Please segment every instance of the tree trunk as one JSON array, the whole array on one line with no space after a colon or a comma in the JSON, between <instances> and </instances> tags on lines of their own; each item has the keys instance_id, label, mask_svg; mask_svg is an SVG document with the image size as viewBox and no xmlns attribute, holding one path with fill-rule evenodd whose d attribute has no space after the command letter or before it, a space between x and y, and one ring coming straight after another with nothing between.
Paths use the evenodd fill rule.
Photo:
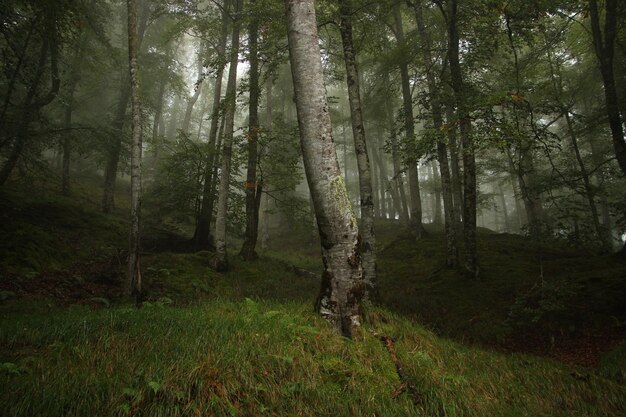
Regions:
<instances>
[{"instance_id":1,"label":"tree trunk","mask_svg":"<svg viewBox=\"0 0 626 417\"><path fill-rule=\"evenodd\" d=\"M160 82L159 88L157 96L157 100L153 122L152 131L152 146L158 148L157 144L159 135L159 124L161 123L163 107L163 103L165 95L165 82Z\"/></svg>"},{"instance_id":2,"label":"tree trunk","mask_svg":"<svg viewBox=\"0 0 626 417\"><path fill-rule=\"evenodd\" d=\"M393 169L393 176L392 180L395 188L397 197L396 202L400 220L403 224L408 226L409 218L408 206L403 184L399 157L398 152L398 147L397 138L393 114L391 107L391 103L387 95L385 95L385 115L389 126L389 130L391 146L391 153ZM389 81L387 73L384 77L384 82L385 90L389 91Z\"/></svg>"},{"instance_id":3,"label":"tree trunk","mask_svg":"<svg viewBox=\"0 0 626 417\"><path fill-rule=\"evenodd\" d=\"M83 59L85 45L87 37L81 32L79 35L80 39L77 45L73 61L71 66L71 70L69 78L68 93L65 105L64 120L64 126L67 131L63 136L62 143L62 149L63 153L62 162L62 173L61 190L64 195L70 195L70 168L72 141L71 127L72 123L72 115L74 107L74 94L80 78L80 65Z\"/></svg>"},{"instance_id":4,"label":"tree trunk","mask_svg":"<svg viewBox=\"0 0 626 417\"><path fill-rule=\"evenodd\" d=\"M506 201L502 185L503 184L499 184L498 187L501 208L503 216L503 219L504 231L510 234L511 230L509 216L506 204Z\"/></svg>"},{"instance_id":5,"label":"tree trunk","mask_svg":"<svg viewBox=\"0 0 626 417\"><path fill-rule=\"evenodd\" d=\"M261 249L263 250L267 249L270 236L269 229L270 213L269 204L270 202L268 193L262 193L261 212L263 215L263 219L261 223ZM273 121L272 107L273 105L272 98L272 92L273 80L268 77L266 84L266 130L271 133Z\"/></svg>"},{"instance_id":6,"label":"tree trunk","mask_svg":"<svg viewBox=\"0 0 626 417\"><path fill-rule=\"evenodd\" d=\"M456 117L454 111L454 105L448 102L445 106L446 118L446 134L448 139L450 154L450 168L451 186L453 198L453 217L456 231L462 232L461 224L462 220L463 193L462 190L462 176L461 169L459 165L459 151L457 137Z\"/></svg>"},{"instance_id":7,"label":"tree trunk","mask_svg":"<svg viewBox=\"0 0 626 417\"><path fill-rule=\"evenodd\" d=\"M332 129L324 83L314 4L314 0L286 0L289 48L298 120L305 170L314 205L321 242L324 267L321 290L316 305L316 310L344 335L349 337L360 324L359 311L362 292L362 271L359 255L358 226L340 170L332 135Z\"/></svg>"},{"instance_id":8,"label":"tree trunk","mask_svg":"<svg viewBox=\"0 0 626 417\"><path fill-rule=\"evenodd\" d=\"M361 259L363 270L363 279L365 286L365 295L374 296L376 291L376 251L374 224L374 206L372 190L372 178L366 140L359 87L359 81L356 52L354 48L351 17L352 12L348 0L339 0L340 22L340 30L342 41L347 78L347 83L352 127L359 178L361 220L360 224L361 238Z\"/></svg>"},{"instance_id":9,"label":"tree trunk","mask_svg":"<svg viewBox=\"0 0 626 417\"><path fill-rule=\"evenodd\" d=\"M123 137L123 131L126 115L126 111L131 94L130 89L130 77L128 73L124 71L120 86L120 96L112 124L114 135L107 154L107 162L105 167L103 191L102 206L103 213L108 213L114 208L114 194L120 155L122 149ZM142 12L137 27L137 53L141 47L144 33L149 15L149 4L146 0L142 0Z\"/></svg>"},{"instance_id":10,"label":"tree trunk","mask_svg":"<svg viewBox=\"0 0 626 417\"><path fill-rule=\"evenodd\" d=\"M407 172L408 172L411 207L409 229L410 234L415 238L419 238L424 234L424 230L422 220L422 205L421 201L420 190L418 166L419 158L415 155L410 155L407 159ZM409 153L413 152L412 148L415 141L415 135L412 104L412 98L408 68L408 62L404 59L399 65L401 78L403 105L403 115L406 144L410 150ZM404 45L405 41L403 30L399 3L394 3L395 34L399 46Z\"/></svg>"},{"instance_id":11,"label":"tree trunk","mask_svg":"<svg viewBox=\"0 0 626 417\"><path fill-rule=\"evenodd\" d=\"M432 161L430 165L432 175L434 183L433 204L433 212L434 210L433 220L434 224L438 225L442 225L441 210L441 200L442 194L440 186L442 179L440 173L442 168L438 168L436 162ZM447 163L447 152L444 156Z\"/></svg>"},{"instance_id":12,"label":"tree trunk","mask_svg":"<svg viewBox=\"0 0 626 417\"><path fill-rule=\"evenodd\" d=\"M198 54L198 65L197 69L198 73L198 78L195 84L194 89L194 94L190 97L186 108L182 126L182 132L188 133L189 128L191 120L191 116L195 105L201 93L202 83L204 79L203 72L203 54L205 51L204 43L200 46L200 50Z\"/></svg>"},{"instance_id":13,"label":"tree trunk","mask_svg":"<svg viewBox=\"0 0 626 417\"><path fill-rule=\"evenodd\" d=\"M457 22L457 0L450 0L448 6L448 57L450 65L451 84L455 95L463 152L463 199L463 227L465 247L465 268L468 276L477 278L479 273L479 267L476 240L476 215L477 193L475 158L470 115L466 95L466 90L463 79L459 58L459 38Z\"/></svg>"},{"instance_id":14,"label":"tree trunk","mask_svg":"<svg viewBox=\"0 0 626 417\"><path fill-rule=\"evenodd\" d=\"M218 198L217 212L215 234L215 242L216 250L214 260L214 268L218 271L225 271L228 267L226 244L226 227L230 179L231 172L232 146L234 130L234 118L236 107L236 87L238 60L239 46L240 42L239 37L241 18L241 10L243 0L234 0L235 7L230 56L229 73L225 97L224 126L224 130L222 150L220 184Z\"/></svg>"},{"instance_id":15,"label":"tree trunk","mask_svg":"<svg viewBox=\"0 0 626 417\"><path fill-rule=\"evenodd\" d=\"M129 244L128 277L130 295L134 296L137 304L141 303L142 283L140 265L140 249L141 231L140 227L141 195L141 168L142 146L140 89L138 74L138 65L137 61L138 51L137 26L137 0L127 0L128 12L128 40L129 74L131 89L132 127L131 162L131 224Z\"/></svg>"},{"instance_id":16,"label":"tree trunk","mask_svg":"<svg viewBox=\"0 0 626 417\"><path fill-rule=\"evenodd\" d=\"M614 46L617 29L617 8L618 0L605 0L606 6L604 28L604 37L600 28L600 17L596 0L589 0L589 8L593 39L596 54L598 59L603 82L606 102L606 109L608 117L614 149L623 176L626 177L626 143L624 139L624 130L619 109L619 105L613 67L614 53Z\"/></svg>"},{"instance_id":17,"label":"tree trunk","mask_svg":"<svg viewBox=\"0 0 626 417\"><path fill-rule=\"evenodd\" d=\"M262 178L257 180L258 148L259 118L258 114L259 98L260 91L259 84L258 30L258 19L252 15L249 26L249 128L247 137L248 141L248 150L247 175L245 187L246 203L246 225L244 242L241 249L240 254L245 260L251 260L257 257L255 250L258 236L258 218L259 214L258 209L259 205L257 201L261 198L262 185L263 183ZM257 0L250 0L249 5L253 8Z\"/></svg>"},{"instance_id":18,"label":"tree trunk","mask_svg":"<svg viewBox=\"0 0 626 417\"><path fill-rule=\"evenodd\" d=\"M206 247L209 243L210 227L213 214L213 208L215 185L217 180L215 175L217 163L217 159L220 148L217 144L220 109L222 84L226 59L225 55L225 51L228 34L228 23L229 17L226 11L229 5L229 1L225 0L223 6L220 39L216 51L220 61L217 68L216 74L211 119L208 142L208 157L205 165L203 189L202 199L193 239L195 243L196 247Z\"/></svg>"}]
</instances>

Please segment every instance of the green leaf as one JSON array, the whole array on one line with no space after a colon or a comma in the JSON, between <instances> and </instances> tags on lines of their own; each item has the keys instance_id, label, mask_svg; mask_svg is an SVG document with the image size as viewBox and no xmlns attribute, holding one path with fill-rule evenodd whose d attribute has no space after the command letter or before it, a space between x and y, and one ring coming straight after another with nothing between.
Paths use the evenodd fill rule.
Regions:
<instances>
[{"instance_id":1,"label":"green leaf","mask_svg":"<svg viewBox=\"0 0 626 417\"><path fill-rule=\"evenodd\" d=\"M162 388L162 386L159 382L155 381L150 381L148 384L148 385L152 390L155 394Z\"/></svg>"}]
</instances>

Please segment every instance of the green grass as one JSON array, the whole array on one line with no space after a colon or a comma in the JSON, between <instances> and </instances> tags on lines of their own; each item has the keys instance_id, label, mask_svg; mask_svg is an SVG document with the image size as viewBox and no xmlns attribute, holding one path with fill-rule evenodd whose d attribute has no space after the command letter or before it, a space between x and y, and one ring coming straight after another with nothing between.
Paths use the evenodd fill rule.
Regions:
<instances>
[{"instance_id":1,"label":"green grass","mask_svg":"<svg viewBox=\"0 0 626 417\"><path fill-rule=\"evenodd\" d=\"M0 410L11 416L169 415L312 416L364 415L391 416L409 415L482 416L617 416L625 413L623 386L592 374L582 373L550 361L521 355L502 355L467 347L441 339L424 329L384 310L369 309L366 327L353 341L340 337L322 320L311 312L309 304L276 302L247 299L239 302L217 301L186 307L175 307L154 303L142 309L123 307L93 310L85 307L62 309L48 308L47 314L3 313L0 319L0 386ZM422 401L416 404L406 391L393 398L400 383L389 353L366 329L381 332L394 337L397 352Z\"/></svg>"}]
</instances>

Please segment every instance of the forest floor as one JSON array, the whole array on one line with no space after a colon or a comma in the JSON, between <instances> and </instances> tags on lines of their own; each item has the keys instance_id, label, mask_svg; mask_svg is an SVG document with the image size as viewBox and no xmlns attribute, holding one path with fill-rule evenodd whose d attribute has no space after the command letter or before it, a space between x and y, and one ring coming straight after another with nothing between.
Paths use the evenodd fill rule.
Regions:
<instances>
[{"instance_id":1,"label":"forest floor","mask_svg":"<svg viewBox=\"0 0 626 417\"><path fill-rule=\"evenodd\" d=\"M223 275L208 268L211 251L192 252L174 230L149 228L142 262L147 296L142 309L135 309L122 295L127 228L123 197L118 211L108 217L98 213L96 199L79 189L71 199L52 192L31 194L8 189L0 195L0 341L0 415L186 415L196 412L206 415L546 415L626 415L626 345L625 338L626 262L621 258L596 255L555 242L534 242L521 236L483 231L479 235L481 279L468 281L458 270L444 268L443 236L436 226L428 226L429 235L417 242L404 238L401 224L384 220L377 224L379 242L378 259L380 297L376 307L366 304L364 329L352 342L338 336L310 310L319 287L319 243L308 234L294 233L275 238L257 261L245 263L232 252L230 270ZM393 350L406 373L400 379L389 349ZM388 335L386 346L375 336Z\"/></svg>"}]
</instances>

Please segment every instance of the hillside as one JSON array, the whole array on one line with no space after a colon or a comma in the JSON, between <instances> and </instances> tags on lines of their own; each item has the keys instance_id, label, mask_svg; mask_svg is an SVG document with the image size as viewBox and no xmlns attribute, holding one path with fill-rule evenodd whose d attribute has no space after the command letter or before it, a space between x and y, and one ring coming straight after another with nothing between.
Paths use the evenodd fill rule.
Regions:
<instances>
[{"instance_id":1,"label":"hillside","mask_svg":"<svg viewBox=\"0 0 626 417\"><path fill-rule=\"evenodd\" d=\"M233 268L223 275L208 268L211 251L190 252L167 231L150 229L143 264L148 296L143 308L137 310L121 296L126 221L121 210L108 217L98 214L94 203L59 198L53 194L30 198L16 190L3 194L0 212L4 241L0 258L0 386L0 409L9 416L56 415L301 415L305 416L342 415L452 415L613 416L626 414L624 391L625 350L622 335L625 264L617 258L591 256L553 243L539 246L516 235L481 234L482 280L469 282L453 270L442 268L442 238L434 227L427 238L415 243L402 238L402 226L386 222L379 224L381 247L379 254L381 307L366 305L364 328L353 341L336 336L326 323L310 311L319 285L318 245L304 237L288 235L276 239L259 260L247 264L232 253ZM590 334L603 336L603 343L585 356L571 347L574 342L588 351ZM526 337L526 347L516 335ZM566 362L539 356L554 356Z\"/></svg>"}]
</instances>

